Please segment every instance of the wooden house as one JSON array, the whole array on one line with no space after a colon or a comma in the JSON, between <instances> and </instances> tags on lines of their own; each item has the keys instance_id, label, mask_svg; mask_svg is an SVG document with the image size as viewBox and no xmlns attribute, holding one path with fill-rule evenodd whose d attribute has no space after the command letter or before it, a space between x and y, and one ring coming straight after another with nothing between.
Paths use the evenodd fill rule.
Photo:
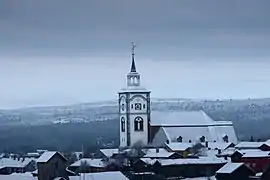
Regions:
<instances>
[{"instance_id":1,"label":"wooden house","mask_svg":"<svg viewBox=\"0 0 270 180\"><path fill-rule=\"evenodd\" d=\"M228 163L225 165L216 172L216 179L219 180L249 180L250 175L251 176L253 176L256 174L254 170L247 166L243 163Z\"/></svg>"},{"instance_id":2,"label":"wooden house","mask_svg":"<svg viewBox=\"0 0 270 180\"><path fill-rule=\"evenodd\" d=\"M62 154L58 152L47 151L43 153L37 161L38 173L38 180L51 180L53 179L62 177L63 178L68 179L68 173L66 169L68 165L68 161Z\"/></svg>"},{"instance_id":3,"label":"wooden house","mask_svg":"<svg viewBox=\"0 0 270 180\"><path fill-rule=\"evenodd\" d=\"M158 160L153 164L153 168L155 173L163 175L166 177L205 177L203 176L209 177L215 175L215 172L219 169L225 164L227 163L225 160L216 158L200 157L202 158L193 158L173 159L175 160L168 159L162 160Z\"/></svg>"},{"instance_id":4,"label":"wooden house","mask_svg":"<svg viewBox=\"0 0 270 180\"><path fill-rule=\"evenodd\" d=\"M34 158L1 158L0 161L0 174L6 174L19 173L30 172L34 170L35 170L36 166L36 159Z\"/></svg>"}]
</instances>

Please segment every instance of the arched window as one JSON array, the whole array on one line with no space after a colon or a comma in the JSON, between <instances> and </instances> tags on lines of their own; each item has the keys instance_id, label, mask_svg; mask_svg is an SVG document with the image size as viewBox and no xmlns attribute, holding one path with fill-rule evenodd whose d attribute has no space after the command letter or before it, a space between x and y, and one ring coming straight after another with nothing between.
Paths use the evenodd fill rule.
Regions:
<instances>
[{"instance_id":1,"label":"arched window","mask_svg":"<svg viewBox=\"0 0 270 180\"><path fill-rule=\"evenodd\" d=\"M121 119L121 131L124 132L125 132L125 118L123 116Z\"/></svg>"},{"instance_id":2,"label":"arched window","mask_svg":"<svg viewBox=\"0 0 270 180\"><path fill-rule=\"evenodd\" d=\"M177 138L177 142L182 142L182 136L180 136Z\"/></svg>"},{"instance_id":3,"label":"arched window","mask_svg":"<svg viewBox=\"0 0 270 180\"><path fill-rule=\"evenodd\" d=\"M134 121L134 130L137 131L143 131L144 130L143 127L143 119L140 117L136 117Z\"/></svg>"}]
</instances>

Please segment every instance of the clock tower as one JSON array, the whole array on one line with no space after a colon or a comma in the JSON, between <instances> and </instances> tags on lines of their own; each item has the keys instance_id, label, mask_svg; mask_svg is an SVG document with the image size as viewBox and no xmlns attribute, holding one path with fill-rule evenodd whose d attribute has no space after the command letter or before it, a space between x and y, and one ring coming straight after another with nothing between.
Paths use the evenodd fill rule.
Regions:
<instances>
[{"instance_id":1,"label":"clock tower","mask_svg":"<svg viewBox=\"0 0 270 180\"><path fill-rule=\"evenodd\" d=\"M135 45L136 44L132 43L132 60L130 72L127 75L127 87L119 91L119 114L120 136L120 147L131 147L137 144L142 145L147 145L149 141L150 116L150 91L142 87L140 83L140 74L137 72L135 62L135 55L134 51L135 49Z\"/></svg>"}]
</instances>

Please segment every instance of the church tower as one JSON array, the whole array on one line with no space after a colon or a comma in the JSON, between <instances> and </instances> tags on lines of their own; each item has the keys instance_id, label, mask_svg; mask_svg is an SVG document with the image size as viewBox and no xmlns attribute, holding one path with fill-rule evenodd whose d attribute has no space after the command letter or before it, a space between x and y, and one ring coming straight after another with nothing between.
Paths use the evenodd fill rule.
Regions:
<instances>
[{"instance_id":1,"label":"church tower","mask_svg":"<svg viewBox=\"0 0 270 180\"><path fill-rule=\"evenodd\" d=\"M135 46L132 42L132 61L130 71L127 75L127 87L123 89L119 92L119 114L120 136L120 147L131 147L137 144L142 145L140 144L147 145L149 141L150 117L150 91L142 87L140 83L140 74L136 71L135 56L135 52L134 54Z\"/></svg>"}]
</instances>

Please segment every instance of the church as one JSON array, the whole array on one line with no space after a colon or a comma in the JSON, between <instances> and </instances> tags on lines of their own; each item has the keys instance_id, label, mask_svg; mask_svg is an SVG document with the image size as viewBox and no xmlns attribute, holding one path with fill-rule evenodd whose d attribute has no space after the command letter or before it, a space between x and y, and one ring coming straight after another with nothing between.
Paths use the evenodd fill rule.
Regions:
<instances>
[{"instance_id":1,"label":"church","mask_svg":"<svg viewBox=\"0 0 270 180\"><path fill-rule=\"evenodd\" d=\"M119 99L118 103L119 108L120 136L120 147L131 147L139 143L148 146L146 145L157 147L161 146L165 143L176 142L206 142L204 141L213 142L228 142L237 143L237 137L234 130L233 123L230 121L215 121L208 116L204 111L182 111L178 112L172 111L165 112L157 111L151 111L151 102L150 91L140 85L141 78L140 75L137 71L135 61L134 45L133 44L132 53L132 61L130 71L127 75L127 83L126 87L119 91Z\"/></svg>"}]
</instances>

